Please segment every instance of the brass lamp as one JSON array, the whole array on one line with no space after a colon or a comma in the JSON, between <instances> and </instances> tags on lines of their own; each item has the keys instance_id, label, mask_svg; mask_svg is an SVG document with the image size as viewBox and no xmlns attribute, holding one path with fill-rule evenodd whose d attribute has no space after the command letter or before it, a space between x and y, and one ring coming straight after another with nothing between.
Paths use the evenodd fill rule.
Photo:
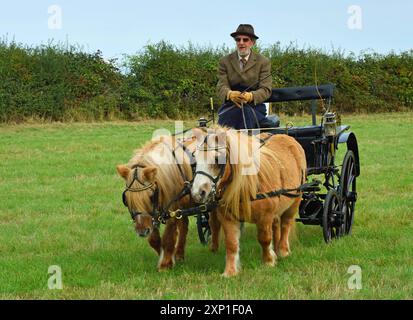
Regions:
<instances>
[{"instance_id":1,"label":"brass lamp","mask_svg":"<svg viewBox=\"0 0 413 320\"><path fill-rule=\"evenodd\" d=\"M329 137L337 135L336 134L336 114L334 113L329 112L325 114L324 115L324 132L325 136Z\"/></svg>"}]
</instances>

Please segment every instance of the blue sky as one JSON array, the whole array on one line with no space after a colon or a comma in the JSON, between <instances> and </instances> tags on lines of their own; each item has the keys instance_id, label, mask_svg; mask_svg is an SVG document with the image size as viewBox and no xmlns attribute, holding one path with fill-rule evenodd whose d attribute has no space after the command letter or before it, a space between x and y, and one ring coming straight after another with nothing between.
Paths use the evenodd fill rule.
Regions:
<instances>
[{"instance_id":1,"label":"blue sky","mask_svg":"<svg viewBox=\"0 0 413 320\"><path fill-rule=\"evenodd\" d=\"M177 0L173 1L153 0L138 1L120 0L81 0L15 0L2 3L0 11L0 37L30 45L47 43L49 39L81 45L86 50L90 52L100 49L106 58L119 57L123 54L131 54L140 50L145 44L165 40L177 45L185 45L190 41L195 44L217 46L234 44L229 34L241 23L249 23L253 24L263 46L279 41L284 47L292 42L301 47L319 48L329 51L333 48L356 53L370 49L380 53L386 53L392 50L397 52L413 49L413 25L411 16L413 12L413 0L354 0L350 1L340 0L333 1L323 0L301 1L291 0L268 0L256 1L252 0L224 1L213 0L203 1ZM58 5L62 11L61 29L52 30L47 26L52 15L47 12L50 5ZM347 8L355 4L361 9L362 29L350 29L347 24L352 15Z\"/></svg>"}]
</instances>

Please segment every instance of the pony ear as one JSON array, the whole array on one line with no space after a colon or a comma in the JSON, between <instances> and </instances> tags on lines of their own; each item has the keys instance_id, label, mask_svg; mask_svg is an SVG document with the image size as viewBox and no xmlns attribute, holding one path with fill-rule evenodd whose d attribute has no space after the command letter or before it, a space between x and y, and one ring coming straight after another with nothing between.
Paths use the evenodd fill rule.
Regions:
<instances>
[{"instance_id":1,"label":"pony ear","mask_svg":"<svg viewBox=\"0 0 413 320\"><path fill-rule=\"evenodd\" d=\"M116 168L118 173L119 173L120 176L126 180L129 175L130 171L130 168L124 165L118 165Z\"/></svg>"},{"instance_id":2,"label":"pony ear","mask_svg":"<svg viewBox=\"0 0 413 320\"><path fill-rule=\"evenodd\" d=\"M157 174L157 168L155 167L147 167L143 169L142 174L143 180L152 183L154 182L156 174Z\"/></svg>"}]
</instances>

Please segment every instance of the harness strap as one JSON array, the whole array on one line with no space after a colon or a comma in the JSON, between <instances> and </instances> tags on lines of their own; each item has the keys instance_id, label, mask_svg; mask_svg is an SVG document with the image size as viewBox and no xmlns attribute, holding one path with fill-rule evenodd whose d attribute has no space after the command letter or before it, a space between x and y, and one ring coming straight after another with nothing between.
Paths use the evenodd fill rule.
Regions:
<instances>
[{"instance_id":1,"label":"harness strap","mask_svg":"<svg viewBox=\"0 0 413 320\"><path fill-rule=\"evenodd\" d=\"M215 184L216 184L221 177L221 174L220 174L215 177L212 176L206 172L202 171L197 171L196 170L195 175L199 174L203 175L207 177Z\"/></svg>"},{"instance_id":2,"label":"harness strap","mask_svg":"<svg viewBox=\"0 0 413 320\"><path fill-rule=\"evenodd\" d=\"M291 198L293 198L300 197L302 192L313 192L318 191L320 190L319 186L321 182L317 180L313 181L305 184L303 184L297 188L291 189L284 189L284 188L277 190L264 193L257 194L255 199L251 199L251 201L261 200L266 199L272 197L276 197L285 196ZM290 193L292 192L298 192L296 193Z\"/></svg>"},{"instance_id":3,"label":"harness strap","mask_svg":"<svg viewBox=\"0 0 413 320\"><path fill-rule=\"evenodd\" d=\"M188 217L190 216L197 215L213 211L218 205L218 204L217 200L213 202L209 202L205 204L202 204L198 206L185 209L179 209L175 211L170 211L167 218L175 218L180 219L184 217Z\"/></svg>"}]
</instances>

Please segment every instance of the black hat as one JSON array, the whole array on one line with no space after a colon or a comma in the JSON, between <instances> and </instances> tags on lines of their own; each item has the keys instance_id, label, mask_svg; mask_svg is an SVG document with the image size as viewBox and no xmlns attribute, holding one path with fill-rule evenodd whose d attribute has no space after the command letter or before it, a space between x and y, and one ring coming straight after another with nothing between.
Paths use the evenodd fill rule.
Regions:
<instances>
[{"instance_id":1,"label":"black hat","mask_svg":"<svg viewBox=\"0 0 413 320\"><path fill-rule=\"evenodd\" d=\"M255 39L255 40L259 38L259 37L254 34L254 29L252 25L248 24L240 24L235 32L231 33L231 37L235 37L239 35L246 35L251 37Z\"/></svg>"}]
</instances>

